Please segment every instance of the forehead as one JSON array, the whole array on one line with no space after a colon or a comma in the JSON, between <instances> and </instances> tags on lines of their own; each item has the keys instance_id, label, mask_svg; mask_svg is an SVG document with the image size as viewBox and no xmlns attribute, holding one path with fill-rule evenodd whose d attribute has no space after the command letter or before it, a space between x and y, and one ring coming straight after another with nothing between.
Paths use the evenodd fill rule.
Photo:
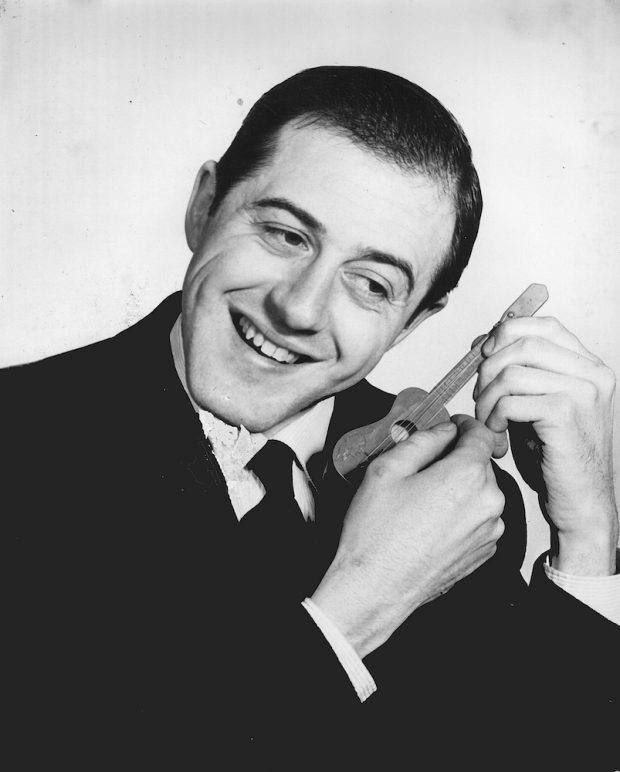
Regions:
<instances>
[{"instance_id":1,"label":"forehead","mask_svg":"<svg viewBox=\"0 0 620 772\"><path fill-rule=\"evenodd\" d=\"M377 158L374 154L331 129L314 126L297 127L288 124L280 132L275 149L269 160L255 176L238 186L237 193L242 198L237 203L243 206L264 198L286 198L309 213L323 225L326 236L344 250L361 248L393 253L411 263L418 280L433 272L447 253L451 241L455 218L452 196L436 182L424 175L403 171L396 165Z\"/></svg>"}]
</instances>

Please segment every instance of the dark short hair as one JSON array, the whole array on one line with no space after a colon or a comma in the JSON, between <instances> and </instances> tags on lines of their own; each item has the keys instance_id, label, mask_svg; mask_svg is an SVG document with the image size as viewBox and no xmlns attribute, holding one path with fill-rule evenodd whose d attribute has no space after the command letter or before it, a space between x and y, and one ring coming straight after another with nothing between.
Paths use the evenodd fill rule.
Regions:
<instances>
[{"instance_id":1,"label":"dark short hair","mask_svg":"<svg viewBox=\"0 0 620 772\"><path fill-rule=\"evenodd\" d=\"M253 176L268 164L277 144L279 132L285 125L295 121L302 125L317 125L335 130L371 152L378 158L394 164L403 170L426 175L453 196L456 218L451 244L445 259L437 268L430 288L418 309L431 306L456 286L469 260L478 230L482 207L482 197L477 173L473 165L470 146L460 125L438 100L422 88L395 74L371 68L352 66L324 66L305 70L287 79L266 92L251 109L231 144L219 161L216 193L212 206L213 211L234 185Z\"/></svg>"}]
</instances>

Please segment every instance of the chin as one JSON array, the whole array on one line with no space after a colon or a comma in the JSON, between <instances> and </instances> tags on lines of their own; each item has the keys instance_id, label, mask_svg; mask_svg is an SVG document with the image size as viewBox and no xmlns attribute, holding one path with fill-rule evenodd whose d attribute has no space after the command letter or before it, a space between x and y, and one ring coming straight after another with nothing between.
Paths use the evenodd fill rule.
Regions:
<instances>
[{"instance_id":1,"label":"chin","mask_svg":"<svg viewBox=\"0 0 620 772\"><path fill-rule=\"evenodd\" d=\"M221 420L233 426L243 426L252 433L263 433L287 419L290 414L283 414L281 408L273 411L252 407L248 400L243 400L245 407L240 409L234 403L234 399L216 395L200 388L195 388L190 384L188 384L189 391L195 403L202 409L211 413ZM299 411L292 411L292 415Z\"/></svg>"}]
</instances>

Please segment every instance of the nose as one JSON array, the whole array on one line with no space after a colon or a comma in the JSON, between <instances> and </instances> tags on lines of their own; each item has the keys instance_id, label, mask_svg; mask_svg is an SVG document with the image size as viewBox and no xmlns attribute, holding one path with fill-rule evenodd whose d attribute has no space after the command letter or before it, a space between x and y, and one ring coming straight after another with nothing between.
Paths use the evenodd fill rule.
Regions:
<instances>
[{"instance_id":1,"label":"nose","mask_svg":"<svg viewBox=\"0 0 620 772\"><path fill-rule=\"evenodd\" d=\"M328 317L328 311L334 274L327 263L318 259L300 268L292 267L291 271L276 284L267 298L268 310L274 322L287 329L310 334L318 332L325 327Z\"/></svg>"}]
</instances>

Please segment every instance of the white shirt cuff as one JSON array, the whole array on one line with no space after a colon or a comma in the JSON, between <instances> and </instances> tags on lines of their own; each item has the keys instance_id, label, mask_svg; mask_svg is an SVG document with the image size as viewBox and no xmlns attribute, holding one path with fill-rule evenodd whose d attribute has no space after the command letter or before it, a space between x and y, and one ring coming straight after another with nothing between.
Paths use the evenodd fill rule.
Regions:
<instances>
[{"instance_id":1,"label":"white shirt cuff","mask_svg":"<svg viewBox=\"0 0 620 772\"><path fill-rule=\"evenodd\" d=\"M375 692L377 687L372 677L357 653L340 631L328 617L316 606L311 599L307 598L301 603L329 643L350 680L361 702L363 702Z\"/></svg>"},{"instance_id":2,"label":"white shirt cuff","mask_svg":"<svg viewBox=\"0 0 620 772\"><path fill-rule=\"evenodd\" d=\"M545 573L550 580L583 603L615 624L620 625L620 574L609 576L583 576L567 574L549 565L549 557L547 556L544 566Z\"/></svg>"}]
</instances>

